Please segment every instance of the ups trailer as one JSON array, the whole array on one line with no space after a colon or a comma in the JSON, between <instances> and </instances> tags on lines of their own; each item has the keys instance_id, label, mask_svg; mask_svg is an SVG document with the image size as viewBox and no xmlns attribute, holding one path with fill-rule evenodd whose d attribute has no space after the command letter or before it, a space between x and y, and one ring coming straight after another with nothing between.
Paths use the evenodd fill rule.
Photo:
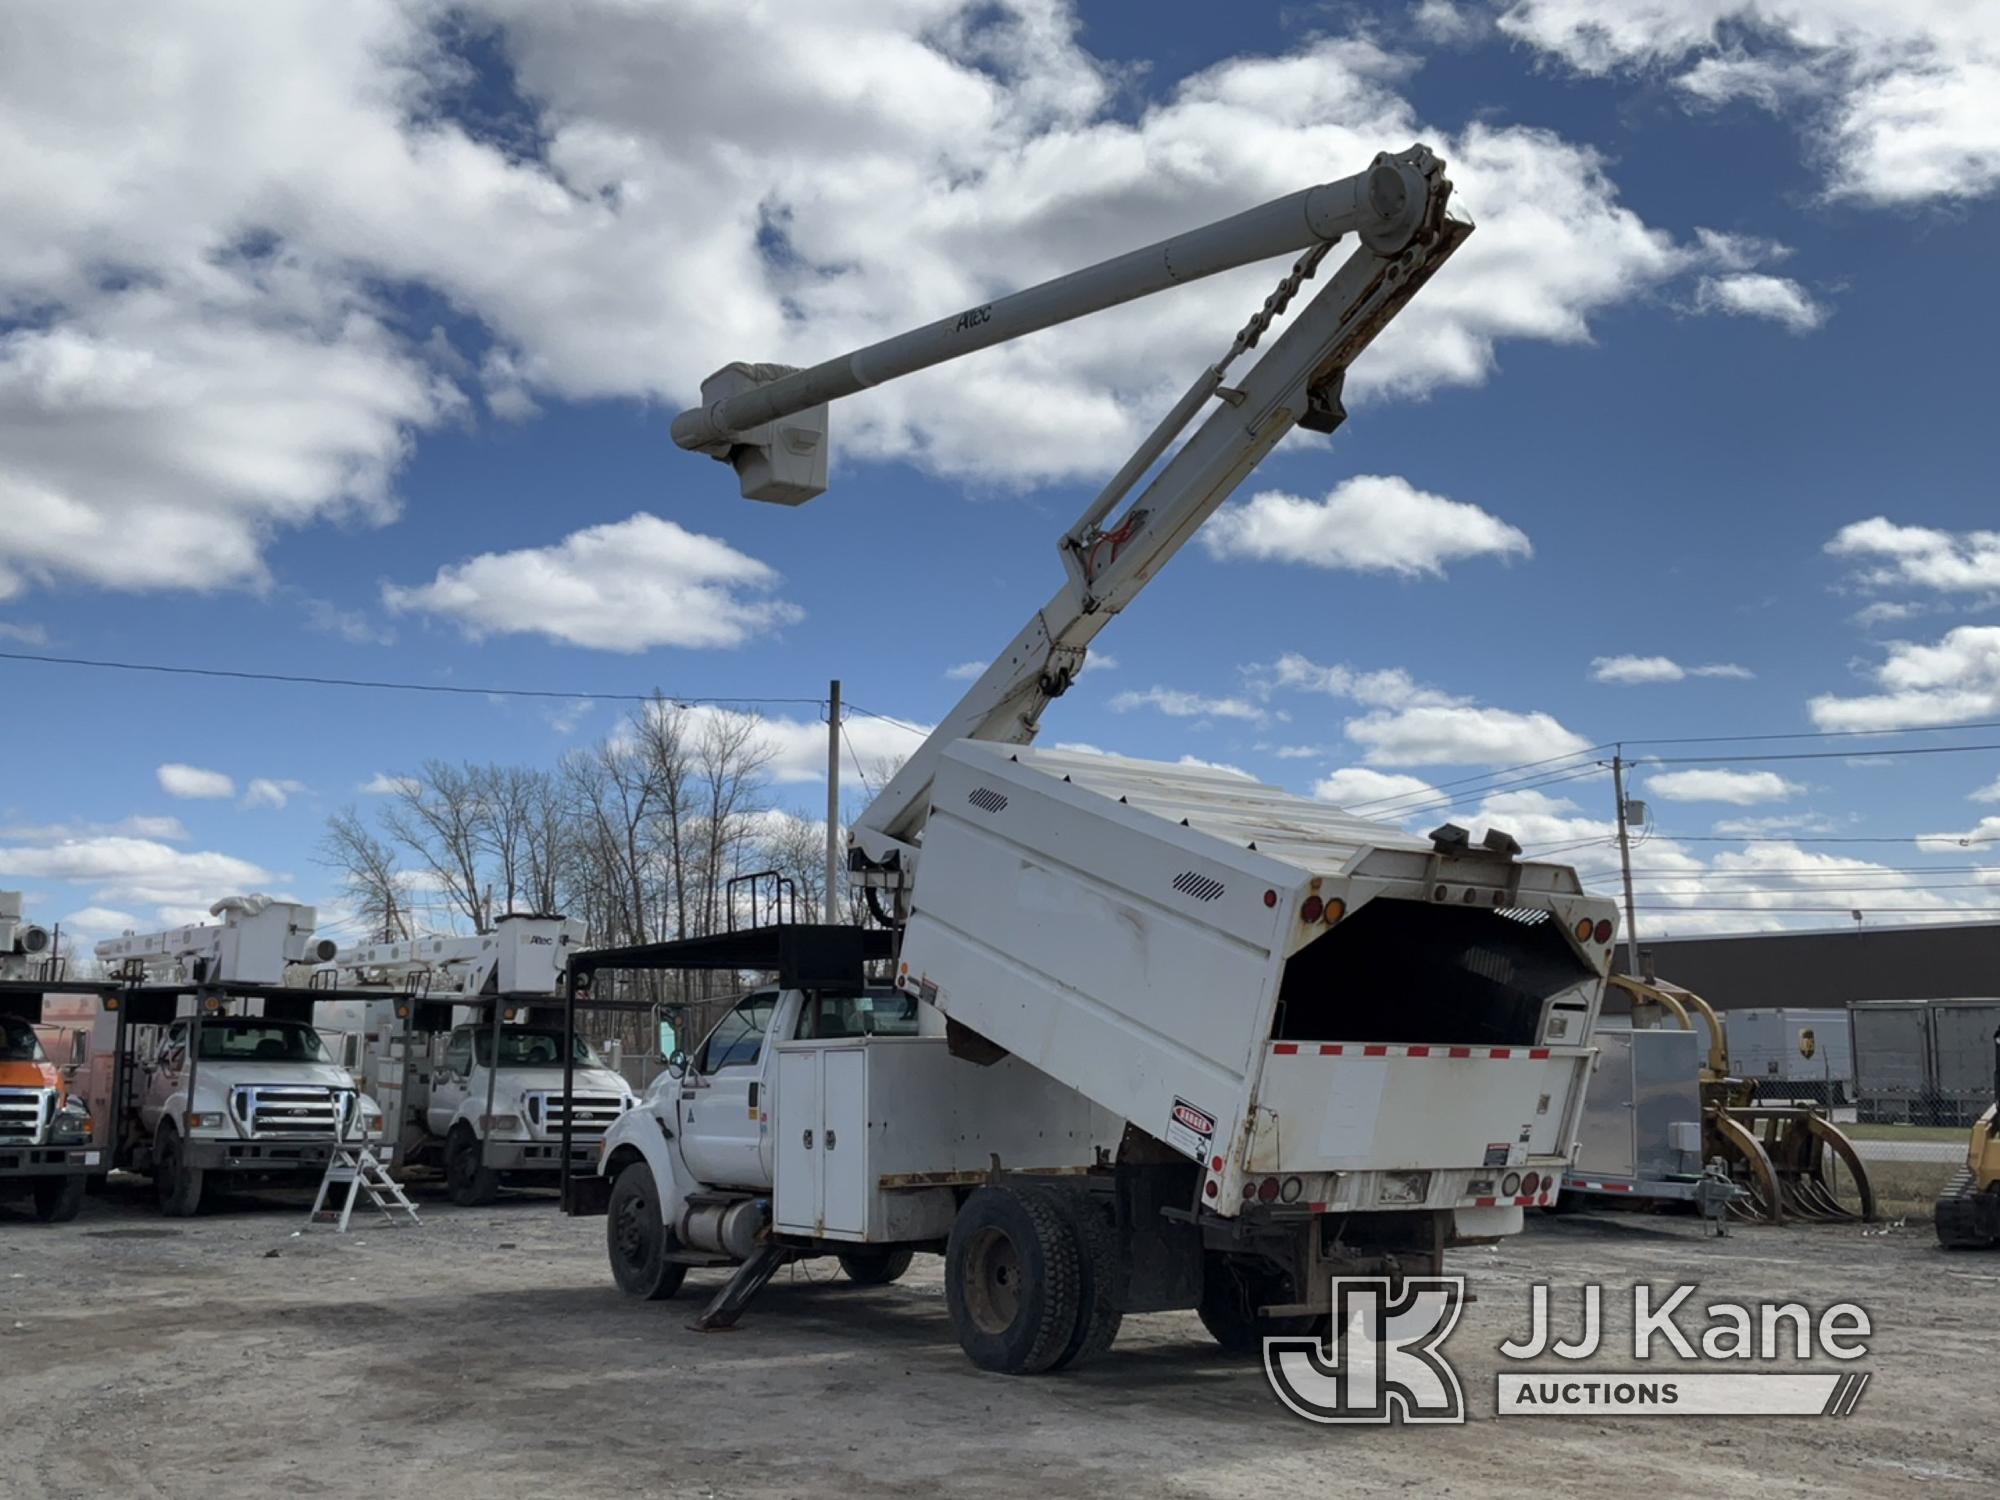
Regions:
<instances>
[{"instance_id":1,"label":"ups trailer","mask_svg":"<svg viewBox=\"0 0 2000 1500\"><path fill-rule=\"evenodd\" d=\"M1726 1011L1729 1058L1733 1074L1755 1085L1757 1100L1816 1103L1835 1108L1855 1101L1854 1051L1848 1014L1844 1007L1763 1007ZM1698 1016L1695 1023L1706 1047L1706 1022Z\"/></svg>"}]
</instances>

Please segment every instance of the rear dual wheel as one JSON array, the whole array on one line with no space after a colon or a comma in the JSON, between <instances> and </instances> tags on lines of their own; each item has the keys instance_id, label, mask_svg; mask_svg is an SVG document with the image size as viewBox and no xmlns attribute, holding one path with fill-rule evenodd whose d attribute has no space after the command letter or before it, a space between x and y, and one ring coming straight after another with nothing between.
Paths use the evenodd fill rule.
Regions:
<instances>
[{"instance_id":1,"label":"rear dual wheel","mask_svg":"<svg viewBox=\"0 0 2000 1500\"><path fill-rule=\"evenodd\" d=\"M1061 1369L1104 1352L1115 1337L1121 1317L1118 1237L1105 1210L1084 1192L1027 1184L980 1187L967 1199L956 1218L946 1251L947 1306L963 1350L978 1367L998 1373L1033 1374Z\"/></svg>"},{"instance_id":2,"label":"rear dual wheel","mask_svg":"<svg viewBox=\"0 0 2000 1500\"><path fill-rule=\"evenodd\" d=\"M1297 1301L1290 1278L1277 1270L1211 1253L1206 1260L1201 1301L1197 1310L1202 1323L1223 1350L1238 1357L1259 1354L1267 1337L1305 1337L1323 1333L1328 1321L1326 1315L1270 1315L1259 1310L1266 1306Z\"/></svg>"}]
</instances>

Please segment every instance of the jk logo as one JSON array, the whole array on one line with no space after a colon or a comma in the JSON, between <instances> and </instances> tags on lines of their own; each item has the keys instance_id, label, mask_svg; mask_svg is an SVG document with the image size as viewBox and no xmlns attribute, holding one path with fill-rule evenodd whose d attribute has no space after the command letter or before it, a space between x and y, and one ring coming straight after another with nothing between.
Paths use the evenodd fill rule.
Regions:
<instances>
[{"instance_id":1,"label":"jk logo","mask_svg":"<svg viewBox=\"0 0 2000 1500\"><path fill-rule=\"evenodd\" d=\"M1298 1415L1318 1423L1464 1423L1464 1398L1457 1374L1438 1350L1458 1322L1464 1295L1464 1278L1402 1277L1394 1291L1386 1278L1333 1278L1330 1344L1313 1337L1274 1337L1264 1340L1265 1372L1280 1400Z\"/></svg>"}]
</instances>

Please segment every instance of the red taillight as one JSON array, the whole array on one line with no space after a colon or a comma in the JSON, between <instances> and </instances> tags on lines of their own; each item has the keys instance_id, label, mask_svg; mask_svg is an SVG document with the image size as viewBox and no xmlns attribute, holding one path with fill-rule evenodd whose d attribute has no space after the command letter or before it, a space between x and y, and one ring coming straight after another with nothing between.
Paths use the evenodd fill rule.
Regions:
<instances>
[{"instance_id":1,"label":"red taillight","mask_svg":"<svg viewBox=\"0 0 2000 1500\"><path fill-rule=\"evenodd\" d=\"M1601 944L1609 942L1613 933L1613 923L1608 919L1601 919L1595 924L1594 933L1595 941Z\"/></svg>"},{"instance_id":2,"label":"red taillight","mask_svg":"<svg viewBox=\"0 0 2000 1500\"><path fill-rule=\"evenodd\" d=\"M1302 905L1300 915L1303 922L1314 923L1320 921L1324 908L1321 898L1315 894L1307 897Z\"/></svg>"},{"instance_id":3,"label":"red taillight","mask_svg":"<svg viewBox=\"0 0 2000 1500\"><path fill-rule=\"evenodd\" d=\"M1273 908L1277 905L1278 899L1278 894L1276 890L1272 889L1268 889L1264 894L1263 901L1267 908Z\"/></svg>"},{"instance_id":4,"label":"red taillight","mask_svg":"<svg viewBox=\"0 0 2000 1500\"><path fill-rule=\"evenodd\" d=\"M1206 1196L1213 1198L1218 1196L1219 1190L1215 1180L1211 1180L1204 1184L1204 1189Z\"/></svg>"},{"instance_id":5,"label":"red taillight","mask_svg":"<svg viewBox=\"0 0 2000 1500\"><path fill-rule=\"evenodd\" d=\"M1274 1177L1266 1177L1258 1186L1257 1194L1260 1201L1264 1203L1269 1203L1274 1201L1278 1198L1280 1190L1280 1182Z\"/></svg>"},{"instance_id":6,"label":"red taillight","mask_svg":"<svg viewBox=\"0 0 2000 1500\"><path fill-rule=\"evenodd\" d=\"M1521 1195L1532 1196L1539 1190L1542 1180L1538 1172L1530 1171L1522 1179L1520 1186Z\"/></svg>"},{"instance_id":7,"label":"red taillight","mask_svg":"<svg viewBox=\"0 0 2000 1500\"><path fill-rule=\"evenodd\" d=\"M1246 1181L1243 1187L1242 1196L1245 1202L1253 1200L1257 1195L1257 1185L1253 1182Z\"/></svg>"}]
</instances>

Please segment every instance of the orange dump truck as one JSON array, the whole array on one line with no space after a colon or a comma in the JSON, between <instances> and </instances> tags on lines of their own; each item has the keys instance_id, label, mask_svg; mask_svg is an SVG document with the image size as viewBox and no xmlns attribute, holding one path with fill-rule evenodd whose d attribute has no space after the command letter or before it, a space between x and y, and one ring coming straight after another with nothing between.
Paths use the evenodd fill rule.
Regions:
<instances>
[{"instance_id":1,"label":"orange dump truck","mask_svg":"<svg viewBox=\"0 0 2000 1500\"><path fill-rule=\"evenodd\" d=\"M82 1204L87 1176L104 1171L105 1155L93 1139L92 1119L81 1096L72 1092L60 1071L49 1061L35 1031L41 1008L40 993L20 993L16 986L0 985L0 1197L30 1196L36 1217L48 1223L72 1220Z\"/></svg>"}]
</instances>

